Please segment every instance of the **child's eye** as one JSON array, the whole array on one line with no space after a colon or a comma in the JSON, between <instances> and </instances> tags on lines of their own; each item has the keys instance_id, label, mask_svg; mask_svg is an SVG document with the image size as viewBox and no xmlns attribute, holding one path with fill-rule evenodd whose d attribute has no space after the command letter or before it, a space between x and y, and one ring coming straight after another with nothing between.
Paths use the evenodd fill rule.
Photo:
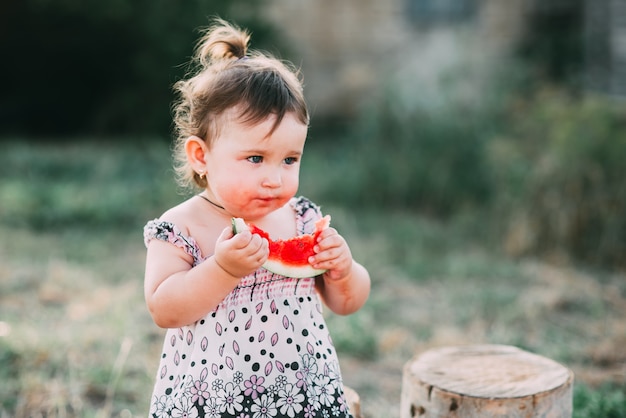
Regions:
<instances>
[{"instance_id":1,"label":"child's eye","mask_svg":"<svg viewBox=\"0 0 626 418\"><path fill-rule=\"evenodd\" d=\"M286 157L284 161L286 165L291 165L297 162L299 160L295 157Z\"/></svg>"},{"instance_id":2,"label":"child's eye","mask_svg":"<svg viewBox=\"0 0 626 418\"><path fill-rule=\"evenodd\" d=\"M261 156L251 156L246 159L252 163L257 164L262 162L263 161L263 157Z\"/></svg>"}]
</instances>

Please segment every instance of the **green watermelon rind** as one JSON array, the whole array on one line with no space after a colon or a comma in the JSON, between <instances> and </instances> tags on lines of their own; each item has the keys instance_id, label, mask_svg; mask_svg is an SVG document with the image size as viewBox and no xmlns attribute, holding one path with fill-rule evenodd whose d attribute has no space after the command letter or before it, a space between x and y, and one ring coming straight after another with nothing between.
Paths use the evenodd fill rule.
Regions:
<instances>
[{"instance_id":1,"label":"green watermelon rind","mask_svg":"<svg viewBox=\"0 0 626 418\"><path fill-rule=\"evenodd\" d=\"M296 278L308 278L317 276L326 272L328 270L322 269L317 269L310 265L302 265L298 266L288 265L276 259L269 259L261 266L272 273L287 277ZM233 233L236 234L250 229L242 218L232 218L231 221Z\"/></svg>"},{"instance_id":2,"label":"green watermelon rind","mask_svg":"<svg viewBox=\"0 0 626 418\"><path fill-rule=\"evenodd\" d=\"M233 234L237 234L250 229L248 226L242 218L232 218L231 221Z\"/></svg>"},{"instance_id":3,"label":"green watermelon rind","mask_svg":"<svg viewBox=\"0 0 626 418\"><path fill-rule=\"evenodd\" d=\"M282 276L294 278L306 278L313 277L317 276L326 272L326 270L320 269L316 269L309 265L307 266L288 266L281 262L277 260L268 259L262 266L262 267L271 272Z\"/></svg>"}]
</instances>

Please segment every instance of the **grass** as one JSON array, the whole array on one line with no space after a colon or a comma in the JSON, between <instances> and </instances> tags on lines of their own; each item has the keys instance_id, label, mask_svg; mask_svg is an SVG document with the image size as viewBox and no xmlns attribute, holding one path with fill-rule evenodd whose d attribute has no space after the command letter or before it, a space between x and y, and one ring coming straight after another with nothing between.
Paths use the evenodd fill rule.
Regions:
<instances>
[{"instance_id":1,"label":"grass","mask_svg":"<svg viewBox=\"0 0 626 418\"><path fill-rule=\"evenodd\" d=\"M144 256L142 225L182 198L172 182L168 148L163 142L143 140L124 145L91 140L82 144L46 145L19 141L4 143L0 161L0 324L0 417L145 417L162 342L162 332L153 324L143 302L142 283ZM399 417L402 366L417 353L434 346L474 343L512 344L563 363L576 373L575 418L626 416L626 277L622 273L593 271L562 265L548 265L532 259L511 260L480 238L489 221L474 213L442 223L407 212L384 213L364 208L356 210L334 203L323 206L333 217L333 224L350 240L354 255L370 269L373 282L372 296L360 313L347 317L328 316L328 323L339 351L345 382L359 392L366 417ZM324 204L324 173L333 168L322 152L308 149L302 173L302 193Z\"/></svg>"}]
</instances>

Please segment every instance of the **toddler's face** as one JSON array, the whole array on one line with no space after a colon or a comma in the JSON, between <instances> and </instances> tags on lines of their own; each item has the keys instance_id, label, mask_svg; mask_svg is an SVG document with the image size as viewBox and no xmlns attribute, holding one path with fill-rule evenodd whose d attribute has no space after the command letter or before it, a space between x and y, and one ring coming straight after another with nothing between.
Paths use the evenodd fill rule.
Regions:
<instances>
[{"instance_id":1,"label":"toddler's face","mask_svg":"<svg viewBox=\"0 0 626 418\"><path fill-rule=\"evenodd\" d=\"M308 128L297 120L293 114L288 113L274 131L269 134L276 118L272 117L252 126L242 123L233 118L226 118L226 123L221 128L220 135L216 138L206 158L208 189L213 198L233 216L240 217L250 221L260 218L285 205L297 193L299 182L299 170Z\"/></svg>"}]
</instances>

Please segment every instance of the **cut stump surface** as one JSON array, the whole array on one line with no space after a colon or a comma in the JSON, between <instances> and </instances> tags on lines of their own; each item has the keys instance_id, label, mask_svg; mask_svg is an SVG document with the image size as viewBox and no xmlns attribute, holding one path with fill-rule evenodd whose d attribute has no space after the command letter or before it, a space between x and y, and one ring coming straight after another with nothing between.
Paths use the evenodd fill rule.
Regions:
<instances>
[{"instance_id":1,"label":"cut stump surface","mask_svg":"<svg viewBox=\"0 0 626 418\"><path fill-rule=\"evenodd\" d=\"M423 417L428 418L458 417L469 418L479 417L488 418L497 417L526 418L534 417L557 418L569 418L572 414L573 372L555 361L527 352L515 347L502 345L478 345L473 346L445 347L428 351L417 356L405 365L402 391L401 418Z\"/></svg>"},{"instance_id":2,"label":"cut stump surface","mask_svg":"<svg viewBox=\"0 0 626 418\"><path fill-rule=\"evenodd\" d=\"M363 418L361 413L360 402L360 398L357 392L350 388L351 387L344 386L344 394L346 398L347 403L351 413L354 418Z\"/></svg>"}]
</instances>

